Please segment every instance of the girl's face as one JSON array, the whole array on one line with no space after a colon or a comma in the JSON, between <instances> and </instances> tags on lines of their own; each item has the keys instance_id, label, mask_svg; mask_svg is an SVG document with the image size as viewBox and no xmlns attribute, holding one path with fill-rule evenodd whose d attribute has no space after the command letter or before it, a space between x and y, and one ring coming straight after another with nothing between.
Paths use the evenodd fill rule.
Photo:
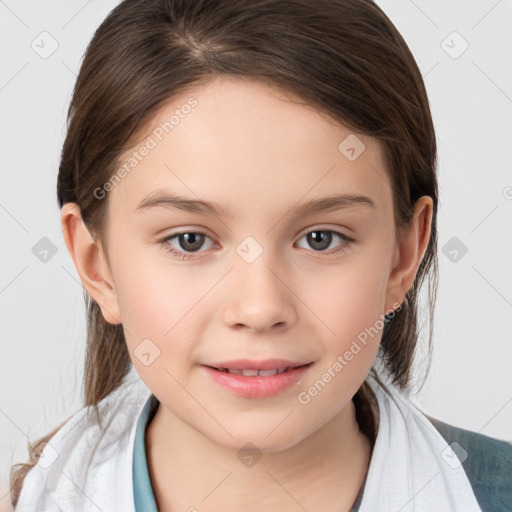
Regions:
<instances>
[{"instance_id":1,"label":"girl's face","mask_svg":"<svg viewBox=\"0 0 512 512\"><path fill-rule=\"evenodd\" d=\"M374 139L357 135L263 83L222 77L177 98L163 108L132 150L127 152L119 167L118 179L97 190L97 196L108 195L108 207L107 238L113 300L102 305L117 322L122 322L133 364L144 382L160 401L167 421L190 426L221 445L238 448L250 441L264 452L289 448L318 430L343 411L371 369L382 336L383 316L399 306L407 289L393 270L399 255L393 224L392 195L380 147ZM233 375L213 368L280 370L301 365L307 366L272 376ZM331 198L346 195L366 197L356 202Z\"/></svg>"}]
</instances>

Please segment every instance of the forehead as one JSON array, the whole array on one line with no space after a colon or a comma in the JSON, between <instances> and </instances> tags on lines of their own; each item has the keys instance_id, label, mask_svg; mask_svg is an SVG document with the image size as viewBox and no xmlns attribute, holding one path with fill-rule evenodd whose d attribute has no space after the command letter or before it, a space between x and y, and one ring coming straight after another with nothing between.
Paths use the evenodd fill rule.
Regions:
<instances>
[{"instance_id":1,"label":"forehead","mask_svg":"<svg viewBox=\"0 0 512 512\"><path fill-rule=\"evenodd\" d=\"M297 97L258 81L221 76L204 85L199 85L176 97L163 106L139 134L137 142L121 157L118 168L125 168L124 176L110 193L110 201L131 213L144 197L159 189L166 188L179 195L206 199L227 205L236 215L238 207L261 204L264 200L267 206L294 203L334 192L364 194L372 197L380 208L391 201L391 189L384 165L381 145L376 139L360 134L354 134L346 127L316 110Z\"/></svg>"}]
</instances>

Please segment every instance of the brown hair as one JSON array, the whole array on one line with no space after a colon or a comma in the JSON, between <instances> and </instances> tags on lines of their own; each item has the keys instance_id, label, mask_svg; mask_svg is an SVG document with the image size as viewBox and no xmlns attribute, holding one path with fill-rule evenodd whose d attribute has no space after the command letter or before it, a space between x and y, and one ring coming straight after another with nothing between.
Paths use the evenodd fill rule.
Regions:
<instances>
[{"instance_id":1,"label":"brown hair","mask_svg":"<svg viewBox=\"0 0 512 512\"><path fill-rule=\"evenodd\" d=\"M403 389L410 389L412 365L419 332L417 321L418 292L426 276L430 276L429 285L430 329L427 360L430 365L433 314L437 285L437 155L435 135L428 100L420 71L403 38L381 9L371 0L157 0L124 0L110 13L96 31L87 49L75 86L68 113L67 133L62 150L57 187L59 207L70 201L79 205L84 223L107 251L104 222L108 199L98 199L93 191L109 180L119 164L119 158L131 147L134 138L163 105L182 93L221 74L256 79L293 93L310 105L353 130L377 138L383 145L387 175L393 192L395 228L406 227L411 219L414 202L423 195L431 196L434 205L430 241L413 283L402 305L385 324L380 347L380 357L395 382ZM87 308L87 340L83 394L85 406L94 406L122 384L132 366L121 325L112 325L105 321L98 305L84 292ZM376 433L371 412L371 393L365 381L354 397L358 421L373 440ZM24 476L35 463L37 447L51 438L54 431L29 447L31 462L11 468L12 503L17 503Z\"/></svg>"}]
</instances>

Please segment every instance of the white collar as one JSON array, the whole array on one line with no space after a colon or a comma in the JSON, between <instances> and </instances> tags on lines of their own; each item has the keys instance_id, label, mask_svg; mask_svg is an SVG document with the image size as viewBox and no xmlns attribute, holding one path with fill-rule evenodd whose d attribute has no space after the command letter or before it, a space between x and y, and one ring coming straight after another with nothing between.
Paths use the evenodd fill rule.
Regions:
<instances>
[{"instance_id":1,"label":"white collar","mask_svg":"<svg viewBox=\"0 0 512 512\"><path fill-rule=\"evenodd\" d=\"M401 389L390 383L389 374L380 376L390 393L391 398L369 373L367 380L377 398L379 406L379 428L368 472L365 490L359 512L445 512L482 512L463 467L459 464L448 463L448 461L458 460L456 455L433 425Z\"/></svg>"},{"instance_id":2,"label":"white collar","mask_svg":"<svg viewBox=\"0 0 512 512\"><path fill-rule=\"evenodd\" d=\"M123 385L99 402L98 411L103 430L100 427L92 406L83 408L70 418L45 447L37 464L30 470L26 476L15 511L20 512L105 512L112 511L135 512L133 497L133 480L132 471L135 434L138 419L147 400L151 393L132 368Z\"/></svg>"},{"instance_id":3,"label":"white collar","mask_svg":"<svg viewBox=\"0 0 512 512\"><path fill-rule=\"evenodd\" d=\"M27 473L15 512L100 512L119 511L134 512L132 471L135 434L138 420L151 393L132 368L123 386L104 398L98 405L101 422L106 428L102 432L92 407L82 408L61 428L44 449L38 464ZM481 512L468 479L462 466L452 467L446 462L445 457L455 455L444 439L426 417L399 388L387 382L390 398L369 374L367 380L376 396L379 407L379 429L372 455L363 497L359 512Z\"/></svg>"}]
</instances>

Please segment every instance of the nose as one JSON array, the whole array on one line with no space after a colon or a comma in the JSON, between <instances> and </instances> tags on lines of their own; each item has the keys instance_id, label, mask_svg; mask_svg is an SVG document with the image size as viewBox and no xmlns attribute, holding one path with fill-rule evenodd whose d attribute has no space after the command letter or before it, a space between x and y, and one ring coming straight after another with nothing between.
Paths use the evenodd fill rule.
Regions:
<instances>
[{"instance_id":1,"label":"nose","mask_svg":"<svg viewBox=\"0 0 512 512\"><path fill-rule=\"evenodd\" d=\"M227 299L224 303L223 320L230 327L240 329L245 328L255 332L264 332L270 329L275 330L289 329L297 320L296 305L296 298L292 291L293 287L286 275L276 264L269 261L271 257L264 252L260 257L250 264L242 259L235 260L234 268L230 273Z\"/></svg>"}]
</instances>

